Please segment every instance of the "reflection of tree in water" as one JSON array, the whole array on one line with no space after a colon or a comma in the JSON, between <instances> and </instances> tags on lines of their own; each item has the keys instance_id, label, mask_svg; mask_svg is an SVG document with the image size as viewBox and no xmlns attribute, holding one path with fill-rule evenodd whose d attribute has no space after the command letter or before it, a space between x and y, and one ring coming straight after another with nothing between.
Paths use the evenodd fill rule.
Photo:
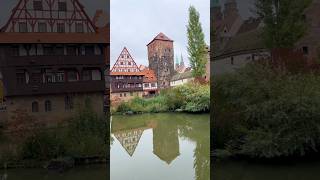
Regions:
<instances>
[{"instance_id":1,"label":"reflection of tree in water","mask_svg":"<svg viewBox=\"0 0 320 180\"><path fill-rule=\"evenodd\" d=\"M153 129L153 152L162 160L169 164L180 155L179 142L179 136L186 138L196 143L196 147L194 151L194 165L196 177L196 180L206 180L210 179L210 124L208 115L175 114L144 114L146 115L132 116L123 116L113 117L111 132L114 134L121 131L133 131L142 128L146 129L151 128Z\"/></svg>"},{"instance_id":2,"label":"reflection of tree in water","mask_svg":"<svg viewBox=\"0 0 320 180\"><path fill-rule=\"evenodd\" d=\"M179 126L180 134L182 137L186 137L195 142L196 142L196 147L194 151L194 165L196 177L196 180L209 180L210 178L210 128L209 117L207 116L203 116L203 118L200 118L183 121L185 122Z\"/></svg>"}]
</instances>

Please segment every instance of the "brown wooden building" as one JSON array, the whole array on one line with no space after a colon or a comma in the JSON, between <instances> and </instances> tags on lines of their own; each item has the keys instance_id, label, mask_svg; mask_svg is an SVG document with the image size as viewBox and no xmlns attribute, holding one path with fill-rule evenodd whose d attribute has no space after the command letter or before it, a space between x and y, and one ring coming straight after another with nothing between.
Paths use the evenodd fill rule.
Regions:
<instances>
[{"instance_id":1,"label":"brown wooden building","mask_svg":"<svg viewBox=\"0 0 320 180\"><path fill-rule=\"evenodd\" d=\"M20 111L27 111L31 116L48 124L54 124L72 116L77 106L83 104L85 99L90 98L94 109L98 114L103 115L104 96L108 94L105 87L105 70L109 64L109 22L101 23L101 12L95 16L94 20L91 20L78 0L52 1L39 0L27 1L20 0L14 8L10 17L0 33L0 74L2 74L5 104L6 104L6 110L5 114L0 115L10 121L15 114ZM99 21L99 26L94 24Z\"/></svg>"}]
</instances>

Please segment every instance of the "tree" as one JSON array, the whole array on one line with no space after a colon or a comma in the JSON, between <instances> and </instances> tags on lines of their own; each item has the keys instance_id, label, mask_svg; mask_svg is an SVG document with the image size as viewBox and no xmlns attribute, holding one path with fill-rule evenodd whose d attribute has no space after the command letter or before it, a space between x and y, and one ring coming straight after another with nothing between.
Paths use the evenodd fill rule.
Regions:
<instances>
[{"instance_id":1,"label":"tree","mask_svg":"<svg viewBox=\"0 0 320 180\"><path fill-rule=\"evenodd\" d=\"M306 18L304 14L304 10L310 5L311 0L256 0L255 5L256 9L256 13L259 18L263 19L264 25L262 35L264 41L266 46L271 49L276 48L292 48L297 41L305 34L306 30Z\"/></svg>"},{"instance_id":2,"label":"tree","mask_svg":"<svg viewBox=\"0 0 320 180\"><path fill-rule=\"evenodd\" d=\"M202 30L201 24L199 21L199 11L198 13L194 6L190 6L189 9L189 20L187 28L188 40L188 49L190 64L192 69L192 73L193 77L199 78L203 76L205 74L206 58L206 49L205 51L206 45L204 39L204 34Z\"/></svg>"}]
</instances>

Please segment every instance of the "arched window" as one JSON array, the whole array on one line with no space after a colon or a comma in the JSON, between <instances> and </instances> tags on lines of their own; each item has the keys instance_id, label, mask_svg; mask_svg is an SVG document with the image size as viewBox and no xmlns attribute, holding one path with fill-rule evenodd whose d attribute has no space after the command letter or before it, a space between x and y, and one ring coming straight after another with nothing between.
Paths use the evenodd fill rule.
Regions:
<instances>
[{"instance_id":1,"label":"arched window","mask_svg":"<svg viewBox=\"0 0 320 180\"><path fill-rule=\"evenodd\" d=\"M32 102L32 112L39 112L39 105L37 101L33 101L35 102Z\"/></svg>"},{"instance_id":2,"label":"arched window","mask_svg":"<svg viewBox=\"0 0 320 180\"><path fill-rule=\"evenodd\" d=\"M45 112L49 112L52 111L52 106L51 101L47 100L45 102Z\"/></svg>"}]
</instances>

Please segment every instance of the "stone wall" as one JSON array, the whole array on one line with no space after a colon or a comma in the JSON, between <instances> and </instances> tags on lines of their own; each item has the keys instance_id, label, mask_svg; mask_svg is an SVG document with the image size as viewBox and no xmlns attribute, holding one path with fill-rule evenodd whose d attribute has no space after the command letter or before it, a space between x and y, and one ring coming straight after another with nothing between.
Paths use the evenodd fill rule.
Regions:
<instances>
[{"instance_id":1,"label":"stone wall","mask_svg":"<svg viewBox=\"0 0 320 180\"><path fill-rule=\"evenodd\" d=\"M99 116L103 116L103 97L103 93L88 93L86 94L75 94L71 97L73 97L73 108L70 110L66 110L65 101L65 95L57 95L35 96L9 97L8 97L6 102L7 106L7 110L6 115L9 122L15 120L12 118L16 115L17 111L25 111L37 120L42 121L48 126L54 125L67 119L71 117L76 113L79 106L83 106L87 97L90 99L92 108ZM45 101L51 101L51 112L45 112ZM38 112L32 112L32 103L37 101L39 106Z\"/></svg>"},{"instance_id":2,"label":"stone wall","mask_svg":"<svg viewBox=\"0 0 320 180\"><path fill-rule=\"evenodd\" d=\"M148 45L148 52L149 68L154 71L158 81L158 87L161 88L165 88L170 87L170 80L174 73L174 55L173 42L169 41L155 40L153 42Z\"/></svg>"}]
</instances>

